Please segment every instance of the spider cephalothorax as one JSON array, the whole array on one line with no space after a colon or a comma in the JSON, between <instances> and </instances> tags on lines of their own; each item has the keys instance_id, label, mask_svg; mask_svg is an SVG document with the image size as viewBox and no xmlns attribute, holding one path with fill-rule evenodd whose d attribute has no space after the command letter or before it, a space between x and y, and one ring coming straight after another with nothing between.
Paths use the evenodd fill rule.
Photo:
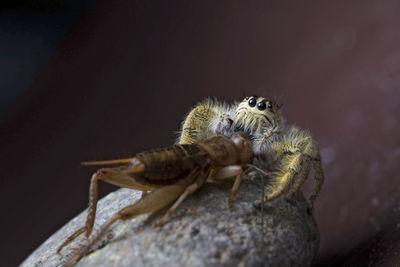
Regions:
<instances>
[{"instance_id":1,"label":"spider cephalothorax","mask_svg":"<svg viewBox=\"0 0 400 267\"><path fill-rule=\"evenodd\" d=\"M319 149L316 143L308 132L295 126L286 126L280 111L280 106L264 97L250 96L243 99L240 103L232 105L222 104L216 101L204 101L197 105L185 118L179 140L180 143L191 143L208 136L215 134L229 135L236 131L243 131L253 139L253 150L258 159L264 161L262 166L278 165L277 170L271 175L266 197L263 201L269 201L282 195L296 192L308 176L312 166L314 170L315 187L310 197L310 204L311 208L324 180Z\"/></svg>"},{"instance_id":2,"label":"spider cephalothorax","mask_svg":"<svg viewBox=\"0 0 400 267\"><path fill-rule=\"evenodd\" d=\"M252 96L250 97L246 97L243 101L238 104L234 120L233 127L237 130L251 131L252 133L256 132L260 132L262 127L267 127L272 128L279 127L282 123L282 119L280 111L278 105L262 97Z\"/></svg>"},{"instance_id":3,"label":"spider cephalothorax","mask_svg":"<svg viewBox=\"0 0 400 267\"><path fill-rule=\"evenodd\" d=\"M253 137L255 143L254 148L255 153L259 154L268 150L270 144L275 141L277 136L281 133L284 128L284 120L281 114L279 105L263 97L252 96L250 97L246 97L238 104L235 112L235 116L232 127L233 127L234 131L243 131Z\"/></svg>"}]
</instances>

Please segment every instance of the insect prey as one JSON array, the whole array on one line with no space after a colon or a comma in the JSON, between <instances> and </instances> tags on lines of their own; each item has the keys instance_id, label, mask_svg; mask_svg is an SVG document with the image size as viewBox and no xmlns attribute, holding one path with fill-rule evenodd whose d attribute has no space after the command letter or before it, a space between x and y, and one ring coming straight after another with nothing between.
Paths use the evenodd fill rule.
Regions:
<instances>
[{"instance_id":1,"label":"insect prey","mask_svg":"<svg viewBox=\"0 0 400 267\"><path fill-rule=\"evenodd\" d=\"M228 207L232 207L233 201L242 179L243 170L242 165L251 164L254 156L252 143L248 136L238 131L230 137L219 135L204 139L191 144L180 144L161 149L146 151L137 154L132 158L104 161L86 162L82 165L109 165L118 167L103 168L94 173L90 183L88 212L85 225L80 228L63 242L58 249L57 254L66 246L81 234L85 233L88 242L80 247L67 264L69 266L79 261L106 232L109 227L117 221L129 219L139 215L156 212L165 207L172 204L163 217L156 225L158 227L164 224L172 214L187 197L196 191L209 179L218 180L235 177L234 185L231 190ZM108 222L104 224L98 232L91 236L94 224L98 199L98 184L100 180L122 187L143 191L142 197L138 202L122 209L113 216Z\"/></svg>"}]
</instances>

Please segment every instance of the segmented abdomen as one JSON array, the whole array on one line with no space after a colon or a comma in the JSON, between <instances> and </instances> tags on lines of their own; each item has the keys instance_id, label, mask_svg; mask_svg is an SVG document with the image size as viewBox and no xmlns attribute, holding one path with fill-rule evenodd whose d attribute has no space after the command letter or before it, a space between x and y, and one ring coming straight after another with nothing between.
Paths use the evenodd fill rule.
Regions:
<instances>
[{"instance_id":1,"label":"segmented abdomen","mask_svg":"<svg viewBox=\"0 0 400 267\"><path fill-rule=\"evenodd\" d=\"M145 166L145 171L136 176L136 180L140 179L143 182L147 181L158 184L168 184L176 182L180 177L188 175L191 172L197 167L205 165L209 158L206 152L197 145L176 145L170 147L138 153L135 157L139 159Z\"/></svg>"}]
</instances>

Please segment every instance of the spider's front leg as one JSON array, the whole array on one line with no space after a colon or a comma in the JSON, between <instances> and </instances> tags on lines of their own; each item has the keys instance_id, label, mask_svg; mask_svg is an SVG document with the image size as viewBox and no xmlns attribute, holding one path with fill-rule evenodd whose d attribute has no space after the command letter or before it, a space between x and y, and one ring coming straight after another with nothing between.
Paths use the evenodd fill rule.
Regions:
<instances>
[{"instance_id":1,"label":"spider's front leg","mask_svg":"<svg viewBox=\"0 0 400 267\"><path fill-rule=\"evenodd\" d=\"M282 139L281 141L274 142L270 147L271 153L274 153L280 162L280 169L272 177L272 182L267 191L267 195L264 199L264 202L270 201L284 194L292 194L297 191L308 177L312 165L314 168L314 186L313 191L309 199L310 201L310 208L312 211L313 207L314 201L324 181L324 176L321 165L321 161L319 149L313 139L305 132L293 126ZM255 204L260 204L260 200Z\"/></svg>"},{"instance_id":2,"label":"spider's front leg","mask_svg":"<svg viewBox=\"0 0 400 267\"><path fill-rule=\"evenodd\" d=\"M207 99L196 106L189 112L182 124L182 129L178 141L179 144L192 144L198 141L216 134L221 134L227 136L231 135L231 126L233 122L234 111L235 109L219 102Z\"/></svg>"}]
</instances>

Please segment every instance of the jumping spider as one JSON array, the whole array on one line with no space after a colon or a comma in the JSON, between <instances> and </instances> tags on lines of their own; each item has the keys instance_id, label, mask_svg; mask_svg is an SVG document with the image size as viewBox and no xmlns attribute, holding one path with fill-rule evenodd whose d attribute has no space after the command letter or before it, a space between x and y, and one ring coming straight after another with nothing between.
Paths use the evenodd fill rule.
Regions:
<instances>
[{"instance_id":1,"label":"jumping spider","mask_svg":"<svg viewBox=\"0 0 400 267\"><path fill-rule=\"evenodd\" d=\"M252 96L244 98L240 103L229 105L208 99L200 103L190 111L183 122L178 144L190 144L207 137L217 134L230 136L233 132L242 131L249 135L253 141L253 150L259 161L263 166L278 166L277 170L271 175L269 184L266 189L266 195L263 200L265 203L283 195L289 195L297 191L307 178L312 165L314 169L314 188L309 198L310 202L310 210L312 210L314 202L323 183L324 177L319 149L309 132L292 125L287 126L281 114L279 105L263 97ZM260 204L261 200L255 203Z\"/></svg>"}]
</instances>

